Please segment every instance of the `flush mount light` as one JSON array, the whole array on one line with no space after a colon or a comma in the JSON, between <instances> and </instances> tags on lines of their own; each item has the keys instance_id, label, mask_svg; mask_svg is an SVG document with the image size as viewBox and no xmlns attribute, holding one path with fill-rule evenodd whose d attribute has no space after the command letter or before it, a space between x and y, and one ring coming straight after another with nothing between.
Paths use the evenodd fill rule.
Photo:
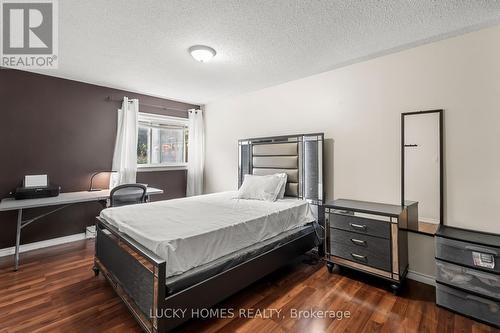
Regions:
<instances>
[{"instance_id":1,"label":"flush mount light","mask_svg":"<svg viewBox=\"0 0 500 333\"><path fill-rule=\"evenodd\" d=\"M195 46L191 46L188 50L192 57L196 60L200 62L207 62L213 58L216 54L216 51L212 48L207 46L201 45L193 45Z\"/></svg>"}]
</instances>

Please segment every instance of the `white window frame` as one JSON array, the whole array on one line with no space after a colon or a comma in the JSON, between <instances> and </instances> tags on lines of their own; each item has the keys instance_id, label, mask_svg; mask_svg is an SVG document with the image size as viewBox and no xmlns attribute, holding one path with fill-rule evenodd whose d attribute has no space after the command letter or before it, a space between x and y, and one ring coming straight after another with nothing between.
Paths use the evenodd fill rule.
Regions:
<instances>
[{"instance_id":1,"label":"white window frame","mask_svg":"<svg viewBox=\"0 0 500 333\"><path fill-rule=\"evenodd\" d=\"M139 112L138 115L138 119L139 127L143 123L148 123L151 125L158 125L177 126L188 127L188 119L184 118L161 115ZM137 172L151 172L155 171L176 170L183 170L187 169L187 163L179 163L173 164L164 163L160 164L137 164ZM188 154L185 150L183 154Z\"/></svg>"}]
</instances>

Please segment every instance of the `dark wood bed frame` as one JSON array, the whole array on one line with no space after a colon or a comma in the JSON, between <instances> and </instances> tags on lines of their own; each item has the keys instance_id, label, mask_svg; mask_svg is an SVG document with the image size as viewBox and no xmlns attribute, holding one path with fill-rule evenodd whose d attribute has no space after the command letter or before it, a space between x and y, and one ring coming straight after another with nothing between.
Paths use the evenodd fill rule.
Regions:
<instances>
[{"instance_id":1,"label":"dark wood bed frame","mask_svg":"<svg viewBox=\"0 0 500 333\"><path fill-rule=\"evenodd\" d=\"M192 318L193 310L207 309L277 269L289 263L294 259L317 246L317 236L314 229L255 257L182 290L168 295L166 284L166 261L131 238L120 232L102 218L96 217L95 263L93 269L96 275L102 272L144 330L152 333L169 331ZM242 170L242 145L250 145L286 142L297 142L300 148L297 155L313 151L316 156L300 156L299 160L300 176L298 197L307 200L318 207L318 216L324 216L321 212L323 195L322 188L323 134L314 134L240 140L240 170ZM172 310L185 310L185 315L171 318ZM304 187L315 182L320 191L308 190ZM315 142L317 149L305 149L305 140L309 140L308 145ZM311 158L317 161L304 168L303 165ZM251 151L244 150L250 155L250 174L251 172ZM315 197L308 197L306 193L315 193ZM311 165L316 165L315 169Z\"/></svg>"}]
</instances>

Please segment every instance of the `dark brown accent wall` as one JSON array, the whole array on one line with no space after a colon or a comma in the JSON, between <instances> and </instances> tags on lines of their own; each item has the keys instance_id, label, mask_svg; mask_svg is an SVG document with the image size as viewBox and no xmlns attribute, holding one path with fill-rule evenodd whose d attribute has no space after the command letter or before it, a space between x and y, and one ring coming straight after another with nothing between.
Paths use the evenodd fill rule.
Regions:
<instances>
[{"instance_id":1,"label":"dark brown accent wall","mask_svg":"<svg viewBox=\"0 0 500 333\"><path fill-rule=\"evenodd\" d=\"M60 185L64 192L87 190L89 183L89 178L94 171L111 169L116 132L117 110L121 104L119 100L126 96L140 99L140 104L159 105L167 108L187 110L198 106L95 85L16 70L0 69L0 198L6 197L22 180L25 174L48 174L51 183ZM74 204L23 229L21 243L28 243L83 232L85 227L94 223L94 219L101 209L98 203ZM173 198L185 196L186 178L186 170L154 172L139 172L136 181L166 190L163 196L154 196L153 200ZM0 249L15 245L16 212L0 212ZM174 116L187 117L187 112L182 112L140 105L140 111ZM26 210L26 217L46 211L46 209ZM105 186L107 179L106 174L98 179L97 185ZM107 96L111 96L112 101L108 101Z\"/></svg>"}]
</instances>

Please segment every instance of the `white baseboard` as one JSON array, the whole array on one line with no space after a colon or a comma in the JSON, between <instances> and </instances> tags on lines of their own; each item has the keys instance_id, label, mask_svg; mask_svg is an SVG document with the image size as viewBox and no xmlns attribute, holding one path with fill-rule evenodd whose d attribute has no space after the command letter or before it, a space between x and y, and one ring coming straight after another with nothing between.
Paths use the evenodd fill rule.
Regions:
<instances>
[{"instance_id":1,"label":"white baseboard","mask_svg":"<svg viewBox=\"0 0 500 333\"><path fill-rule=\"evenodd\" d=\"M63 244L75 241L82 240L86 238L86 234L84 233L77 234L46 240L32 243L24 244L20 245L20 253L37 249L39 249L51 246ZM15 247L10 247L8 248L0 249L0 257L11 255L15 254Z\"/></svg>"},{"instance_id":2,"label":"white baseboard","mask_svg":"<svg viewBox=\"0 0 500 333\"><path fill-rule=\"evenodd\" d=\"M407 278L415 281L434 286L436 285L435 278L434 276L429 275L414 271L409 270L407 274Z\"/></svg>"}]
</instances>

